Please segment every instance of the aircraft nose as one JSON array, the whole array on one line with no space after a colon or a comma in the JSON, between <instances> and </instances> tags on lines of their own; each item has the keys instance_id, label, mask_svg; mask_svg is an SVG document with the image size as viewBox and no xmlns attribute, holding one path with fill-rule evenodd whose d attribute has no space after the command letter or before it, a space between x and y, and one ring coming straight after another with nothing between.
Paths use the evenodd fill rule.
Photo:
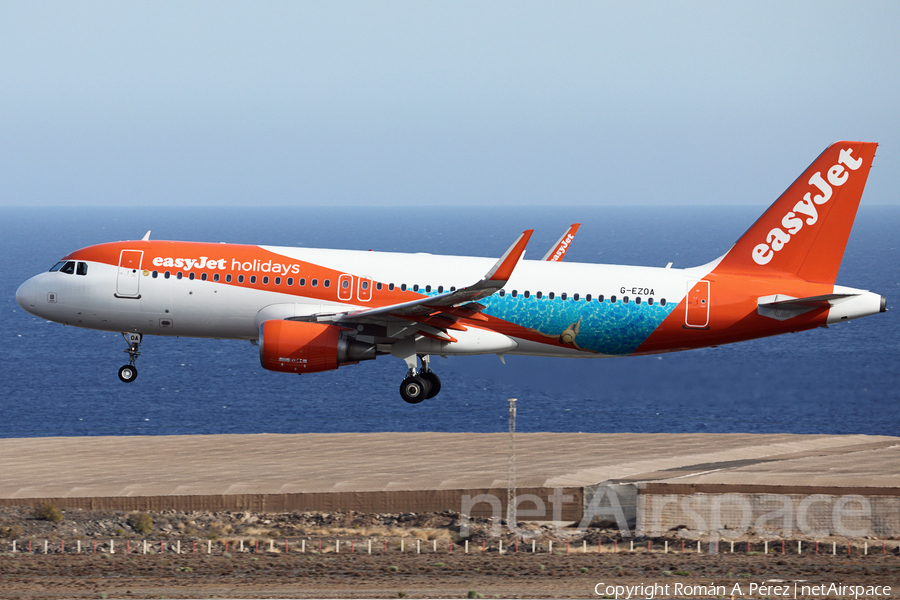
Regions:
<instances>
[{"instance_id":1,"label":"aircraft nose","mask_svg":"<svg viewBox=\"0 0 900 600\"><path fill-rule=\"evenodd\" d=\"M36 284L33 278L31 278L19 286L16 292L16 302L20 307L29 312L33 312L35 308Z\"/></svg>"}]
</instances>

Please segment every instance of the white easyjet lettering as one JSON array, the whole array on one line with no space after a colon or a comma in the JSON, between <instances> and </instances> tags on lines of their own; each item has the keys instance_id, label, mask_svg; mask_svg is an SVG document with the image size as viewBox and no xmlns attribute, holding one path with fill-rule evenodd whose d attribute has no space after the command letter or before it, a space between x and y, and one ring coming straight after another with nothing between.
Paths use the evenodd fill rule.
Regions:
<instances>
[{"instance_id":1,"label":"white easyjet lettering","mask_svg":"<svg viewBox=\"0 0 900 600\"><path fill-rule=\"evenodd\" d=\"M566 252L568 246L574 238L570 233L560 244L559 248L558 248L553 257L553 260L556 261Z\"/></svg>"},{"instance_id":2,"label":"white easyjet lettering","mask_svg":"<svg viewBox=\"0 0 900 600\"><path fill-rule=\"evenodd\" d=\"M818 212L816 205L826 204L833 197L833 188L843 186L849 178L849 171L855 171L862 165L863 160L852 156L852 148L840 150L838 163L828 169L825 178L819 170L810 177L808 184L815 187L819 193L813 195L813 191L807 192L799 202L793 207L793 211L786 213L781 221L781 227L772 228L766 235L765 243L757 244L750 252L754 262L760 265L767 265L790 241L792 236L800 232L804 225L804 219L797 216L797 212L806 216L805 225L813 226L818 220Z\"/></svg>"},{"instance_id":3,"label":"white easyjet lettering","mask_svg":"<svg viewBox=\"0 0 900 600\"><path fill-rule=\"evenodd\" d=\"M195 267L199 269L222 270L226 269L226 259L211 259L205 256L202 256L197 259L191 258L155 257L152 261L153 266L164 267L179 268L188 271Z\"/></svg>"}]
</instances>

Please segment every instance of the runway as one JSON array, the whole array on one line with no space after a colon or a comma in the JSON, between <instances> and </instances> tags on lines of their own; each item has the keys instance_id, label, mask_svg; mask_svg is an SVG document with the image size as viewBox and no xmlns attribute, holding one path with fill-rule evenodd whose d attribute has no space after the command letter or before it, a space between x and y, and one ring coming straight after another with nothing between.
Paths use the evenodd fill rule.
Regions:
<instances>
[{"instance_id":1,"label":"runway","mask_svg":"<svg viewBox=\"0 0 900 600\"><path fill-rule=\"evenodd\" d=\"M332 434L29 438L0 440L0 505L27 505L48 501L64 508L146 510L350 511L389 513L464 510L474 516L490 516L505 511L510 442L508 434L440 433L358 433ZM746 498L754 518L774 496L790 499L794 510L808 509L803 516L811 527L846 504L850 513L861 511L859 497L867 502L870 515L850 515L857 532L863 523L877 537L900 535L900 437L769 434L629 434L518 433L515 439L516 492L520 498L531 495L519 508L538 513L543 502L545 514L530 514L529 519L576 521L609 505L609 490L614 490L629 524L643 530L670 529L694 513L703 516L710 498ZM700 500L685 510L683 498Z\"/></svg>"}]
</instances>

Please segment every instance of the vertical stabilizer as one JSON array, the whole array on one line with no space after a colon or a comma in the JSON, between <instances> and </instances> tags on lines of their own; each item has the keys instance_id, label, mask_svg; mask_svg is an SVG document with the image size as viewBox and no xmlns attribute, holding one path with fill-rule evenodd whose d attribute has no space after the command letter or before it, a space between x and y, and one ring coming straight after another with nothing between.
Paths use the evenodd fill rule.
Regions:
<instances>
[{"instance_id":1,"label":"vertical stabilizer","mask_svg":"<svg viewBox=\"0 0 900 600\"><path fill-rule=\"evenodd\" d=\"M876 143L842 141L829 146L769 208L736 243L717 266L716 272L739 272L767 270L790 274L808 281L830 284L834 283L877 147Z\"/></svg>"}]
</instances>

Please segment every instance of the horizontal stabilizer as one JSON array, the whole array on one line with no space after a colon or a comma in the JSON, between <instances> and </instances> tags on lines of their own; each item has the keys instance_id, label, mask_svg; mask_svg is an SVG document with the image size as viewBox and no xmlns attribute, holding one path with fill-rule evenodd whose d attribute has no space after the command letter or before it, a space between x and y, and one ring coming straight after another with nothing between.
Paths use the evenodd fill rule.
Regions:
<instances>
[{"instance_id":1,"label":"horizontal stabilizer","mask_svg":"<svg viewBox=\"0 0 900 600\"><path fill-rule=\"evenodd\" d=\"M835 293L829 294L800 298L779 294L758 298L758 314L781 321L801 315L815 309L832 307L838 301L859 295L850 293Z\"/></svg>"}]
</instances>

